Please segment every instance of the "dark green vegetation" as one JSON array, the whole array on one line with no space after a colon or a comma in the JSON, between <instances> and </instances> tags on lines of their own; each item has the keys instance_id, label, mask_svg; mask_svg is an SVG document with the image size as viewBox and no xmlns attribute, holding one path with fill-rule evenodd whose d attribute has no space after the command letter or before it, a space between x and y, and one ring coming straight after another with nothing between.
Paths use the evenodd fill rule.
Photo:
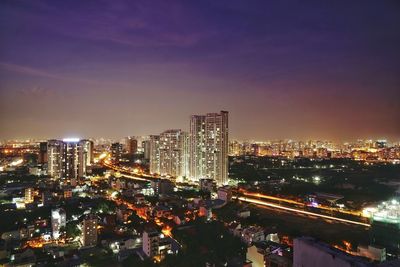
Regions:
<instances>
[{"instance_id":1,"label":"dark green vegetation","mask_svg":"<svg viewBox=\"0 0 400 267\"><path fill-rule=\"evenodd\" d=\"M253 189L267 193L286 195L300 197L317 192L323 192L343 195L346 201L351 201L355 203L354 208L359 208L364 202L372 202L386 200L391 197L396 189L385 184L387 182L400 179L400 165L395 165L387 163L374 163L373 165L360 161L356 161L349 159L335 159L313 160L304 158L291 160L283 158L257 157L237 157L231 158L230 175L233 178L242 179L251 184ZM316 182L315 177L319 177L320 181ZM253 186L256 181L257 186Z\"/></svg>"},{"instance_id":2,"label":"dark green vegetation","mask_svg":"<svg viewBox=\"0 0 400 267\"><path fill-rule=\"evenodd\" d=\"M178 256L167 257L165 261L166 266L205 266L206 262L214 263L218 266L233 258L244 258L246 248L239 238L235 237L229 233L224 225L220 222L216 221L205 223L198 219L194 224L186 228L175 230L173 232L174 237L183 245L182 250Z\"/></svg>"},{"instance_id":3,"label":"dark green vegetation","mask_svg":"<svg viewBox=\"0 0 400 267\"><path fill-rule=\"evenodd\" d=\"M184 227L173 231L174 238L183 246L177 255L167 255L165 259L161 262L156 264L149 259L143 261L136 255L132 255L122 262L118 262L110 250L96 248L80 254L82 261L92 266L123 266L152 267L160 266L161 267L170 267L205 266L206 262L214 263L218 266L222 266L228 260L235 259L244 259L246 250L245 246L240 240L229 233L221 222L205 222L201 220L197 220L190 225Z\"/></svg>"},{"instance_id":4,"label":"dark green vegetation","mask_svg":"<svg viewBox=\"0 0 400 267\"><path fill-rule=\"evenodd\" d=\"M82 215L85 210L90 209L98 211L100 209L102 209L103 213L113 212L115 208L114 202L104 199L80 198L73 202L64 203L63 201L59 201L54 207L49 206L47 207L38 207L31 210L6 210L0 205L0 217L2 218L0 221L0 228L2 232L17 230L19 226L26 224L26 222L33 222L38 218L50 220L51 213L51 209L57 207L61 207L65 209L67 216L67 221L70 221L73 215L78 217ZM74 233L71 227L70 233Z\"/></svg>"}]
</instances>

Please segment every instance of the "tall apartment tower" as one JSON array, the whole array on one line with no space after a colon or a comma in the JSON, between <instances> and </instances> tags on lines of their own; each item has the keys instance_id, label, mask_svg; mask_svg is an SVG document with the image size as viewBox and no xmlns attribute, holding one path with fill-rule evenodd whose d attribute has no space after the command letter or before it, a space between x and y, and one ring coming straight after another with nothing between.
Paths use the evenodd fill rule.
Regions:
<instances>
[{"instance_id":1,"label":"tall apartment tower","mask_svg":"<svg viewBox=\"0 0 400 267\"><path fill-rule=\"evenodd\" d=\"M144 153L144 159L149 160L150 160L150 140L144 140L146 141L142 141L143 155Z\"/></svg>"},{"instance_id":2,"label":"tall apartment tower","mask_svg":"<svg viewBox=\"0 0 400 267\"><path fill-rule=\"evenodd\" d=\"M222 111L219 113L208 113L205 115L192 115L190 123L190 167L190 177L196 180L203 178L210 178L215 180L218 185L226 184L228 177L228 148L229 142L228 111Z\"/></svg>"},{"instance_id":3,"label":"tall apartment tower","mask_svg":"<svg viewBox=\"0 0 400 267\"><path fill-rule=\"evenodd\" d=\"M76 179L81 176L79 176L79 170L83 164L80 160L80 155L82 152L82 148L80 145L79 140L75 139L64 139L63 142L63 165L62 174L63 172L62 178L67 179Z\"/></svg>"},{"instance_id":4,"label":"tall apartment tower","mask_svg":"<svg viewBox=\"0 0 400 267\"><path fill-rule=\"evenodd\" d=\"M40 142L39 147L39 153L38 162L39 164L43 164L47 163L47 157L48 159L47 150L47 142Z\"/></svg>"},{"instance_id":5,"label":"tall apartment tower","mask_svg":"<svg viewBox=\"0 0 400 267\"><path fill-rule=\"evenodd\" d=\"M190 137L189 146L190 160L189 167L190 177L198 180L207 176L206 171L206 129L205 125L206 121L204 115L192 115L190 122Z\"/></svg>"},{"instance_id":6,"label":"tall apartment tower","mask_svg":"<svg viewBox=\"0 0 400 267\"><path fill-rule=\"evenodd\" d=\"M138 143L137 139L136 139L132 137L127 137L126 140L126 146L128 154L136 154L138 150Z\"/></svg>"},{"instance_id":7,"label":"tall apartment tower","mask_svg":"<svg viewBox=\"0 0 400 267\"><path fill-rule=\"evenodd\" d=\"M154 155L150 159L151 173L158 173L162 175L170 175L175 177L184 176L188 176L188 151L187 147L188 133L179 129L174 129L170 130L163 131L159 136L151 136L151 151L150 155Z\"/></svg>"},{"instance_id":8,"label":"tall apartment tower","mask_svg":"<svg viewBox=\"0 0 400 267\"><path fill-rule=\"evenodd\" d=\"M79 158L79 164L78 173L79 177L86 175L88 171L87 167L91 165L92 164L94 159L93 150L94 146L93 141L89 140L81 140L79 143L80 148L78 156Z\"/></svg>"},{"instance_id":9,"label":"tall apartment tower","mask_svg":"<svg viewBox=\"0 0 400 267\"><path fill-rule=\"evenodd\" d=\"M93 161L93 142L89 140L69 139L64 139L63 141L59 140L50 140L47 142L48 164L48 174L52 177L56 179L76 179L84 176L87 172L87 166L90 166Z\"/></svg>"},{"instance_id":10,"label":"tall apartment tower","mask_svg":"<svg viewBox=\"0 0 400 267\"><path fill-rule=\"evenodd\" d=\"M111 161L114 163L118 164L121 158L123 148L122 144L117 142L118 143L112 143L111 146Z\"/></svg>"},{"instance_id":11,"label":"tall apartment tower","mask_svg":"<svg viewBox=\"0 0 400 267\"><path fill-rule=\"evenodd\" d=\"M149 149L150 155L149 153L150 165L150 173L160 173L160 136L158 135L152 135L150 136L149 145Z\"/></svg>"},{"instance_id":12,"label":"tall apartment tower","mask_svg":"<svg viewBox=\"0 0 400 267\"><path fill-rule=\"evenodd\" d=\"M60 179L62 176L63 154L63 147L64 145L62 141L58 140L49 140L47 143L48 166L48 175L49 175L55 179Z\"/></svg>"}]
</instances>

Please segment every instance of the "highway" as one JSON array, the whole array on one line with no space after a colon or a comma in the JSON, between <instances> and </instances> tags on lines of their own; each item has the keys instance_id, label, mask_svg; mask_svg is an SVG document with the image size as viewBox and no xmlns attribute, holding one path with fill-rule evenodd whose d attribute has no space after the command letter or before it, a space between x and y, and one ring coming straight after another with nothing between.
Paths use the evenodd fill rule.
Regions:
<instances>
[{"instance_id":1,"label":"highway","mask_svg":"<svg viewBox=\"0 0 400 267\"><path fill-rule=\"evenodd\" d=\"M116 171L120 172L121 176L131 179L137 180L140 181L146 181L146 182L150 181L155 178L153 177L148 175L149 178L144 178L137 175L128 174L126 170L124 170L121 168L103 161L102 164L102 165L111 169L115 171Z\"/></svg>"},{"instance_id":2,"label":"highway","mask_svg":"<svg viewBox=\"0 0 400 267\"><path fill-rule=\"evenodd\" d=\"M280 202L283 202L296 205L303 206L303 207L307 206L305 203L292 200L278 197L271 196L253 192L249 192L242 190L241 189L241 193L246 196L261 198L272 200ZM347 210L336 208L319 205L317 206L319 207L313 207L315 208L323 210L333 211L345 214L356 216L362 216L362 212L361 211L357 211Z\"/></svg>"},{"instance_id":3,"label":"highway","mask_svg":"<svg viewBox=\"0 0 400 267\"><path fill-rule=\"evenodd\" d=\"M366 227L370 227L371 225L366 223L350 220L345 219L321 214L307 211L288 207L282 206L278 204L268 202L261 200L245 197L234 197L232 198L237 199L241 201L260 205L269 207L283 210L295 213L304 214L304 215L313 216L325 219L339 222L352 224Z\"/></svg>"},{"instance_id":4,"label":"highway","mask_svg":"<svg viewBox=\"0 0 400 267\"><path fill-rule=\"evenodd\" d=\"M245 202L266 206L273 208L279 209L295 213L318 217L324 219L331 220L343 223L347 223L367 227L372 226L369 224L357 221L340 218L338 217L330 216L295 208L283 206L279 204L275 203L268 202L261 200L253 198L249 198L248 196L266 199L297 205L304 207L307 205L304 203L288 199L266 195L258 193L244 191L242 190L243 197L239 196L235 196L233 197ZM121 176L131 179L142 181L150 181L157 178L150 175L144 174L140 174L140 176L136 174L130 174L125 170L106 161L102 161L102 164L106 167L110 168L121 173ZM335 209L334 210L342 213L360 216L360 212L352 211L339 210ZM331 208L320 206L319 205L318 209L325 210L331 210Z\"/></svg>"}]
</instances>

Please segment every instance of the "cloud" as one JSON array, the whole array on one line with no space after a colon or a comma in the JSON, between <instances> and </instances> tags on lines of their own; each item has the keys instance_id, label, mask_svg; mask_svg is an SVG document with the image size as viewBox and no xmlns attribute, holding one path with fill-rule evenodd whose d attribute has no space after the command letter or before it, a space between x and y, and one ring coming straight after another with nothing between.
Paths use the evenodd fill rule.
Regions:
<instances>
[{"instance_id":1,"label":"cloud","mask_svg":"<svg viewBox=\"0 0 400 267\"><path fill-rule=\"evenodd\" d=\"M27 75L37 76L42 77L63 80L73 82L89 84L98 85L124 86L128 86L130 85L126 83L106 82L90 79L75 78L67 76L56 74L43 70L26 66L18 65L10 63L2 62L0 62L0 69L2 69L8 71L15 72Z\"/></svg>"},{"instance_id":2,"label":"cloud","mask_svg":"<svg viewBox=\"0 0 400 267\"><path fill-rule=\"evenodd\" d=\"M0 68L7 71L16 72L29 75L45 77L49 78L62 79L64 78L61 76L52 74L45 71L29 67L13 64L2 62L0 62Z\"/></svg>"},{"instance_id":3,"label":"cloud","mask_svg":"<svg viewBox=\"0 0 400 267\"><path fill-rule=\"evenodd\" d=\"M34 86L34 87L22 89L18 90L17 93L24 96L33 97L41 97L54 95L56 92L53 90L46 88L45 88L38 86Z\"/></svg>"}]
</instances>

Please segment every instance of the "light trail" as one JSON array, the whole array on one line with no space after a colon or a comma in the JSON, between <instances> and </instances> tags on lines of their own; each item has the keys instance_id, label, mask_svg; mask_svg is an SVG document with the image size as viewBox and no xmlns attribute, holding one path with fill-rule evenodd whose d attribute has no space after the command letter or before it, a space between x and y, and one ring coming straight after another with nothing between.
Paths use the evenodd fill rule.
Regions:
<instances>
[{"instance_id":1,"label":"light trail","mask_svg":"<svg viewBox=\"0 0 400 267\"><path fill-rule=\"evenodd\" d=\"M148 179L142 178L126 174L122 173L121 172L121 176L131 179L140 180L140 181L144 181L148 182L150 180Z\"/></svg>"},{"instance_id":2,"label":"light trail","mask_svg":"<svg viewBox=\"0 0 400 267\"><path fill-rule=\"evenodd\" d=\"M296 205L304 206L308 206L304 203L288 199L271 196L258 193L255 193L244 191L242 193L247 196L251 196L256 197L268 199L277 201L284 202ZM314 208L342 213L357 216L362 216L362 212L358 211L351 211L343 210L335 208L318 205L318 207L314 207Z\"/></svg>"},{"instance_id":3,"label":"light trail","mask_svg":"<svg viewBox=\"0 0 400 267\"><path fill-rule=\"evenodd\" d=\"M151 180L150 179L142 178L137 176L131 175L124 173L127 171L122 170L122 169L110 164L103 162L103 165L116 171L120 172L121 176L132 179L136 180L145 181L147 182Z\"/></svg>"},{"instance_id":4,"label":"light trail","mask_svg":"<svg viewBox=\"0 0 400 267\"><path fill-rule=\"evenodd\" d=\"M245 202L262 205L270 207L284 210L288 211L295 212L307 215L314 216L326 219L347 223L358 225L366 227L370 227L371 225L369 224L356 221L349 220L331 216L324 215L320 214L292 208L281 206L280 205L267 202L255 199L248 198L244 197L233 197Z\"/></svg>"},{"instance_id":5,"label":"light trail","mask_svg":"<svg viewBox=\"0 0 400 267\"><path fill-rule=\"evenodd\" d=\"M253 193L245 191L246 192L243 192L244 195L258 197L272 200L284 202L292 204L305 206L305 204L300 202L288 199L281 198L267 195L262 194L258 193Z\"/></svg>"}]
</instances>

